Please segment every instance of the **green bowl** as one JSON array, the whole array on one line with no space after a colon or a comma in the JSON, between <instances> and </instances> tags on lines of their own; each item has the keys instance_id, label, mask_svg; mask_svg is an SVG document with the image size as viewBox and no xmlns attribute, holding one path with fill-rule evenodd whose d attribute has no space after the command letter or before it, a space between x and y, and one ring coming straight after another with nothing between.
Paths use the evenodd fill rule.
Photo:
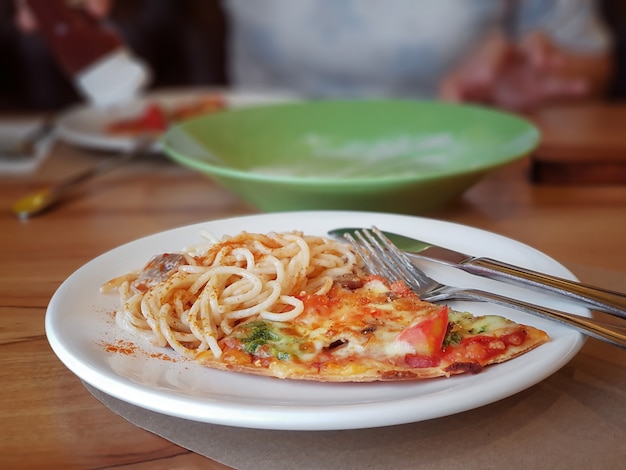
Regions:
<instances>
[{"instance_id":1,"label":"green bowl","mask_svg":"<svg viewBox=\"0 0 626 470\"><path fill-rule=\"evenodd\" d=\"M176 162L206 174L264 212L321 209L362 210L418 214L443 206L456 198L488 172L523 157L536 147L540 139L538 130L524 119L505 113L479 107L435 102L377 100L373 101L317 101L261 106L237 109L189 120L174 127L164 135L161 143L166 154Z\"/></svg>"}]
</instances>

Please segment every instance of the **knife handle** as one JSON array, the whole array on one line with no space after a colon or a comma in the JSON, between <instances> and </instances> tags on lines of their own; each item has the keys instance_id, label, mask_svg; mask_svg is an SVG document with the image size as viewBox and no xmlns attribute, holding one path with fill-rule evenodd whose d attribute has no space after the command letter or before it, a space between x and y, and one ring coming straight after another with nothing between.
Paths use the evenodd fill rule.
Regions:
<instances>
[{"instance_id":1,"label":"knife handle","mask_svg":"<svg viewBox=\"0 0 626 470\"><path fill-rule=\"evenodd\" d=\"M552 292L586 304L590 307L626 319L626 295L612 291L526 269L486 257L475 257L463 262L459 267L470 273L535 289Z\"/></svg>"}]
</instances>

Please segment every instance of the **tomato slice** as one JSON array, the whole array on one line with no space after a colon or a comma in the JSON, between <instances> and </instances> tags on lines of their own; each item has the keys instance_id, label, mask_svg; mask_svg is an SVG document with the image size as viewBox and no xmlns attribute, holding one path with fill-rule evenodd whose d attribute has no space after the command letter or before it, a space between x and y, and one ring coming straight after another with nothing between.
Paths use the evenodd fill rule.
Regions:
<instances>
[{"instance_id":1,"label":"tomato slice","mask_svg":"<svg viewBox=\"0 0 626 470\"><path fill-rule=\"evenodd\" d=\"M444 306L428 315L425 319L405 329L398 335L397 340L406 342L412 345L415 350L418 354L430 356L441 352L448 325L448 307Z\"/></svg>"},{"instance_id":2,"label":"tomato slice","mask_svg":"<svg viewBox=\"0 0 626 470\"><path fill-rule=\"evenodd\" d=\"M146 108L140 120L142 128L149 131L163 131L167 130L168 125L168 121L165 113L161 107L156 104L149 104Z\"/></svg>"}]
</instances>

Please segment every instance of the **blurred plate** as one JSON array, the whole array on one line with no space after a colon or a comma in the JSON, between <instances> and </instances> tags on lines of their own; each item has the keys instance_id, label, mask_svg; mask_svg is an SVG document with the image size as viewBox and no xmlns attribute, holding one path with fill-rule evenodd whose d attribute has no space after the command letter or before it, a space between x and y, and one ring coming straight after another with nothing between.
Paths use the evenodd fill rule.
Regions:
<instances>
[{"instance_id":1,"label":"blurred plate","mask_svg":"<svg viewBox=\"0 0 626 470\"><path fill-rule=\"evenodd\" d=\"M201 241L200 232L206 230L219 237L244 231L259 232L301 230L307 234L324 236L330 229L342 226L376 226L396 233L423 238L478 256L488 256L574 280L573 274L552 258L528 246L505 237L466 226L430 219L388 214L328 211L269 214L210 221L158 233L121 246L94 259L72 274L57 290L49 304L46 316L46 334L53 350L64 364L81 379L105 393L131 404L168 415L200 422L252 428L292 430L333 430L375 427L414 422L445 416L489 404L532 386L557 371L573 358L585 342L580 333L561 324L487 303L450 302L453 307L479 314L501 314L513 320L542 328L552 337L550 342L508 362L488 367L479 374L410 382L352 383L323 383L279 379L210 369L176 355L172 350L143 343L117 327L112 313L119 305L118 295L100 295L99 287L109 279L140 267L155 254L181 249ZM531 302L589 316L589 310L573 306L555 296L549 296L451 269L440 273L442 267L431 263L420 267L444 282L485 289Z\"/></svg>"},{"instance_id":2,"label":"blurred plate","mask_svg":"<svg viewBox=\"0 0 626 470\"><path fill-rule=\"evenodd\" d=\"M292 101L296 98L292 95L249 92L207 88L186 88L182 89L168 89L153 92L132 101L114 106L104 108L100 108L88 105L82 105L74 107L61 114L58 120L58 134L60 138L69 143L77 146L99 150L110 151L122 151L132 147L134 136L112 135L106 131L107 126L116 121L140 116L148 104L156 103L166 108L190 104L204 97L219 95L223 97L228 109Z\"/></svg>"}]
</instances>

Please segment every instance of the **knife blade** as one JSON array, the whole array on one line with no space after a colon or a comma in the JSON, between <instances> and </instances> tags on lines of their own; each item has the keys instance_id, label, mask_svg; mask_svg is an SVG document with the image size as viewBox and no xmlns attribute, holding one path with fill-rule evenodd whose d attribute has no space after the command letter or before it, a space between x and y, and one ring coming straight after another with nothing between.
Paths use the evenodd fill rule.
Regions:
<instances>
[{"instance_id":1,"label":"knife blade","mask_svg":"<svg viewBox=\"0 0 626 470\"><path fill-rule=\"evenodd\" d=\"M457 268L472 274L537 290L560 295L591 308L602 311L626 319L626 294L621 293L543 273L524 268L486 257L477 257L406 236L383 231L386 236L399 248L410 256L433 261ZM339 228L328 231L329 235L343 239L346 233L353 235L360 228Z\"/></svg>"}]
</instances>

